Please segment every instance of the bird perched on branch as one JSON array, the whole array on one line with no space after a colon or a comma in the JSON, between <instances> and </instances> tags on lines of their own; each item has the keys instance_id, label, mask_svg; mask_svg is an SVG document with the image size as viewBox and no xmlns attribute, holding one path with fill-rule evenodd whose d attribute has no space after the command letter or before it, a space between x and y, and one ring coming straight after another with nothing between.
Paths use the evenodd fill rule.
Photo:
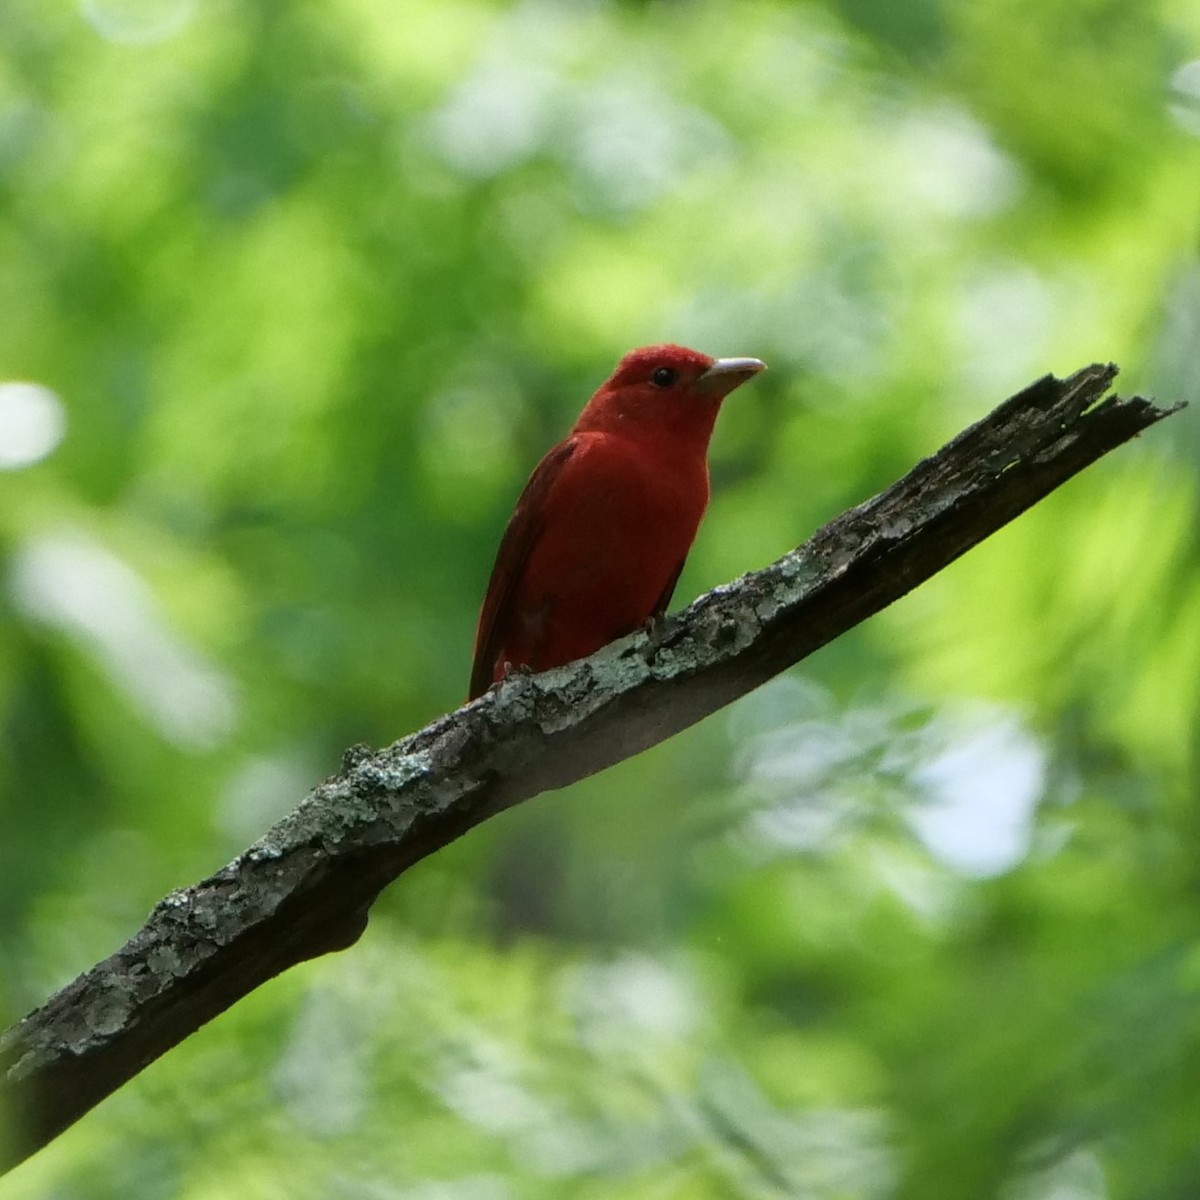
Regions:
<instances>
[{"instance_id":1,"label":"bird perched on branch","mask_svg":"<svg viewBox=\"0 0 1200 1200\"><path fill-rule=\"evenodd\" d=\"M722 400L766 365L755 358L715 358L670 344L640 348L627 354L586 405L568 436L543 457L528 481L503 536L478 620L469 695L473 699L513 669L545 670L587 656L609 642L635 630L665 611L709 500L707 447Z\"/></svg>"}]
</instances>

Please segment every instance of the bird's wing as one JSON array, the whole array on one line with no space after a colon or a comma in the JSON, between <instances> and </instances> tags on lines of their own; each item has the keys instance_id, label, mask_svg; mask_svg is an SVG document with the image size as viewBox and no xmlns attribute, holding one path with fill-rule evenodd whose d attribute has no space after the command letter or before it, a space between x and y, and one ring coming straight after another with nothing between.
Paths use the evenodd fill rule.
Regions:
<instances>
[{"instance_id":1,"label":"bird's wing","mask_svg":"<svg viewBox=\"0 0 1200 1200\"><path fill-rule=\"evenodd\" d=\"M578 446L577 438L568 438L546 454L529 478L501 540L478 622L468 699L475 699L491 685L496 658L502 645L503 631L511 622L515 590L529 556L541 533L548 494L563 468Z\"/></svg>"}]
</instances>

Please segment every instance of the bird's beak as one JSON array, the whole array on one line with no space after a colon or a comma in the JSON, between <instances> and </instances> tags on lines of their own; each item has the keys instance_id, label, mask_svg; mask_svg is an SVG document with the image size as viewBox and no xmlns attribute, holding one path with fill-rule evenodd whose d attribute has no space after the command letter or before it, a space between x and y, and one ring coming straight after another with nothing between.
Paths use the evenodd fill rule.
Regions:
<instances>
[{"instance_id":1,"label":"bird's beak","mask_svg":"<svg viewBox=\"0 0 1200 1200\"><path fill-rule=\"evenodd\" d=\"M766 363L754 358L719 358L697 379L697 383L707 390L717 391L726 394L756 374L766 369Z\"/></svg>"}]
</instances>

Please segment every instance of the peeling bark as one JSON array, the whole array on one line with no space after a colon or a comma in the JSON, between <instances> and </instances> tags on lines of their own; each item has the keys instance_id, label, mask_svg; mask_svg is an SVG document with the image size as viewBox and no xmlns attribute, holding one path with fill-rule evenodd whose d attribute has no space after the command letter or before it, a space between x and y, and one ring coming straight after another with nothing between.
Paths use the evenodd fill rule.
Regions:
<instances>
[{"instance_id":1,"label":"peeling bark","mask_svg":"<svg viewBox=\"0 0 1200 1200\"><path fill-rule=\"evenodd\" d=\"M1091 365L1065 381L1047 376L1013 397L878 496L836 518L776 563L704 595L683 612L584 661L537 676L515 676L481 698L385 749L351 748L339 771L239 857L211 877L163 898L132 940L0 1036L0 1109L16 1123L0 1153L0 1167L9 1167L43 1146L140 1070L253 989L297 962L351 945L364 929L370 906L382 888L410 866L492 815L548 789L564 786L650 747L743 695L911 590L1098 458L1180 407L1162 410L1142 398L1105 397L1117 368Z\"/></svg>"}]
</instances>

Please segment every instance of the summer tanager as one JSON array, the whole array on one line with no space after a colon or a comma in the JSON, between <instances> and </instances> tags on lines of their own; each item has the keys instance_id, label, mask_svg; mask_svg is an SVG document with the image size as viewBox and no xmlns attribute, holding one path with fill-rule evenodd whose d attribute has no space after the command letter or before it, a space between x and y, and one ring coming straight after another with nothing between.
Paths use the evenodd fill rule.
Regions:
<instances>
[{"instance_id":1,"label":"summer tanager","mask_svg":"<svg viewBox=\"0 0 1200 1200\"><path fill-rule=\"evenodd\" d=\"M473 699L513 669L545 670L587 656L609 642L635 630L666 609L709 500L707 447L722 400L765 365L755 358L715 358L675 345L659 345L630 351L589 401L568 436L545 455L528 481L503 536L478 621L469 696Z\"/></svg>"}]
</instances>

